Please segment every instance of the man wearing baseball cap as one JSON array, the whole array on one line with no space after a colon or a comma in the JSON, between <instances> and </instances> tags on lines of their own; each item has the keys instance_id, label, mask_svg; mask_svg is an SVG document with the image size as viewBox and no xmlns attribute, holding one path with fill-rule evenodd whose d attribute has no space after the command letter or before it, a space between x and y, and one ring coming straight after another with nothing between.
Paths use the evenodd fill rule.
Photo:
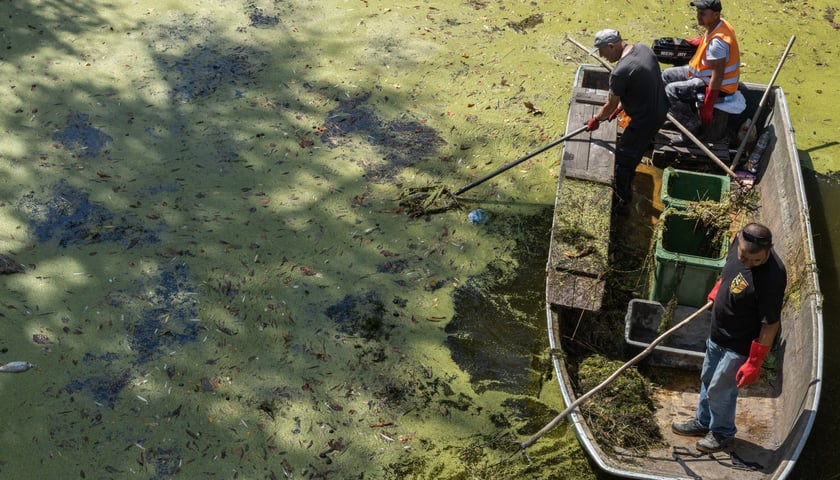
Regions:
<instances>
[{"instance_id":1,"label":"man wearing baseball cap","mask_svg":"<svg viewBox=\"0 0 840 480\"><path fill-rule=\"evenodd\" d=\"M611 120L622 110L631 118L618 141L615 152L615 175L614 186L617 197L616 212L622 215L628 214L632 192L632 182L636 169L653 138L664 122L668 111L668 100L664 91L661 72L657 58L649 46L641 43L629 44L623 40L619 32L613 29L603 29L595 35L594 47L590 53L598 52L601 56L611 62L617 62L610 75L608 100L594 116L586 122L587 131L597 130L600 121Z\"/></svg>"},{"instance_id":2,"label":"man wearing baseball cap","mask_svg":"<svg viewBox=\"0 0 840 480\"><path fill-rule=\"evenodd\" d=\"M697 23L705 28L705 34L698 39L698 47L688 65L671 67L664 70L662 76L666 93L671 103L671 113L682 122L693 133L699 133L702 125L709 126L712 122L715 104L729 96L737 93L740 79L740 55L738 43L733 27L721 17L722 6L720 0L696 0L689 3L691 7L696 7ZM702 94L702 103L699 107L699 123L692 109L699 95Z\"/></svg>"}]
</instances>

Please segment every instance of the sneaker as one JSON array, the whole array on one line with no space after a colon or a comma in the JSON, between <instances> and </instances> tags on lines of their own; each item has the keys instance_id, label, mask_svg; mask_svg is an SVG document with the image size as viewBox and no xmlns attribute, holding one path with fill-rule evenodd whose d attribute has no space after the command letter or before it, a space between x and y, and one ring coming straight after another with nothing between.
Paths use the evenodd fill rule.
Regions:
<instances>
[{"instance_id":1,"label":"sneaker","mask_svg":"<svg viewBox=\"0 0 840 480\"><path fill-rule=\"evenodd\" d=\"M707 435L696 443L696 448L700 451L706 453L713 453L722 451L730 444L734 437L728 437L709 431Z\"/></svg>"},{"instance_id":2,"label":"sneaker","mask_svg":"<svg viewBox=\"0 0 840 480\"><path fill-rule=\"evenodd\" d=\"M710 432L708 427L704 427L695 419L681 422L672 422L672 431L678 435L689 436L703 436Z\"/></svg>"}]
</instances>

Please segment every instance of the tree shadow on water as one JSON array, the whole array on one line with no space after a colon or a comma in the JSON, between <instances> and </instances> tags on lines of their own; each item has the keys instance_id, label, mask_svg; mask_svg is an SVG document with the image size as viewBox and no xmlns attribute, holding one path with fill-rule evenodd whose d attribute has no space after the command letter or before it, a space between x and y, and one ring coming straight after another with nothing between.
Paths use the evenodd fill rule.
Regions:
<instances>
[{"instance_id":1,"label":"tree shadow on water","mask_svg":"<svg viewBox=\"0 0 840 480\"><path fill-rule=\"evenodd\" d=\"M259 8L253 1L231 4L240 22L235 32L221 27L208 15L175 13L138 22L101 12L98 2L14 2L0 25L7 41L2 59L28 72L59 67L39 62L47 44L58 58L87 59L90 53L68 38L100 32L106 41L143 34L132 65L122 65L127 82L113 85L81 74L15 88L22 109L6 123L31 123L20 132L27 147L13 157L15 183L2 193L7 215L25 231L10 242L29 269L25 276L2 279L9 294L3 316L16 321L3 326L4 362L13 354L36 358L37 369L13 380L22 387L31 414L8 425L47 454L41 462L29 462L20 445L1 440L0 473L49 476L79 471L86 478L138 473L154 478L207 475L227 469L247 476L333 478L343 465L365 465L386 443L398 453L412 441L408 431L391 440L386 426L415 406L419 417L440 416L436 408L454 396L445 373L429 371L420 360L401 358L399 329L414 328L406 288L441 288L444 283L406 282L401 273L435 269L421 256L388 247L382 223L394 215L370 208L379 187L394 182L404 169L434 155L446 144L441 135L415 118L383 119L373 92L398 111L406 97L379 85L362 85L348 98L345 86L325 81L301 65L318 64L319 53L306 48L320 40L318 28L289 20L296 12L293 4ZM356 150L373 151L381 158L354 158L348 166L330 163ZM360 39L318 43L326 50L359 49ZM247 41L252 29L282 38L270 46ZM416 342L438 342L438 329L413 331ZM307 199L312 188L328 207Z\"/></svg>"}]
</instances>

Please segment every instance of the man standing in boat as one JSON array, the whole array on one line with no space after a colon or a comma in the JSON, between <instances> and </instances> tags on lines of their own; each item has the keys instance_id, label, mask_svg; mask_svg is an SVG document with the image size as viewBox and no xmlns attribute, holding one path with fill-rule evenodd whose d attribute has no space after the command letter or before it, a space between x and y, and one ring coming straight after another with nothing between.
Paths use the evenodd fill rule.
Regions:
<instances>
[{"instance_id":1,"label":"man standing in boat","mask_svg":"<svg viewBox=\"0 0 840 480\"><path fill-rule=\"evenodd\" d=\"M671 114L693 134L698 135L703 127L711 126L716 106L730 113L740 113L746 107L738 92L740 77L740 55L738 43L733 27L721 17L722 6L720 0L696 0L689 4L696 8L697 22L706 29L704 36L688 41L698 46L688 65L667 68L662 73L665 90L671 105ZM695 114L695 105L700 97L699 111ZM680 139L676 143L687 143L685 139ZM723 105L731 95L729 105Z\"/></svg>"},{"instance_id":2,"label":"man standing in boat","mask_svg":"<svg viewBox=\"0 0 840 480\"><path fill-rule=\"evenodd\" d=\"M785 267L773 248L771 232L765 225L751 222L738 233L730 249L721 277L708 295L708 300L713 301L711 328L701 374L701 387L699 401L694 419L671 424L673 432L680 435L704 437L695 444L698 450L709 453L721 451L731 442L736 433L736 405L739 389L750 385L759 378L761 366L771 347L779 330L783 300L787 279Z\"/></svg>"},{"instance_id":3,"label":"man standing in boat","mask_svg":"<svg viewBox=\"0 0 840 480\"><path fill-rule=\"evenodd\" d=\"M664 122L668 111L668 101L664 91L658 60L650 47L641 43L629 44L624 41L618 31L611 29L606 29L598 32L595 37L593 53L597 50L601 56L611 62L618 62L610 74L608 100L594 116L586 122L587 131L597 130L600 122L613 119L623 110L630 120L617 144L615 154L615 175L614 186L617 197L617 212L623 215L628 214L632 193L632 182L636 168L657 132Z\"/></svg>"}]
</instances>

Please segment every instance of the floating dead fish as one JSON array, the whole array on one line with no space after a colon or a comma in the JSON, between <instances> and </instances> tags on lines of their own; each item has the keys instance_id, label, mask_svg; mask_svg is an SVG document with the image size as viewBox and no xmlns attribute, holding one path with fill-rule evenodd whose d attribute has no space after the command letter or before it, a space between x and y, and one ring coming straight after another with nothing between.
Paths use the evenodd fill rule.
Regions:
<instances>
[{"instance_id":1,"label":"floating dead fish","mask_svg":"<svg viewBox=\"0 0 840 480\"><path fill-rule=\"evenodd\" d=\"M13 361L0 366L0 372L11 373L15 373L24 372L28 370L35 365L25 361Z\"/></svg>"}]
</instances>

